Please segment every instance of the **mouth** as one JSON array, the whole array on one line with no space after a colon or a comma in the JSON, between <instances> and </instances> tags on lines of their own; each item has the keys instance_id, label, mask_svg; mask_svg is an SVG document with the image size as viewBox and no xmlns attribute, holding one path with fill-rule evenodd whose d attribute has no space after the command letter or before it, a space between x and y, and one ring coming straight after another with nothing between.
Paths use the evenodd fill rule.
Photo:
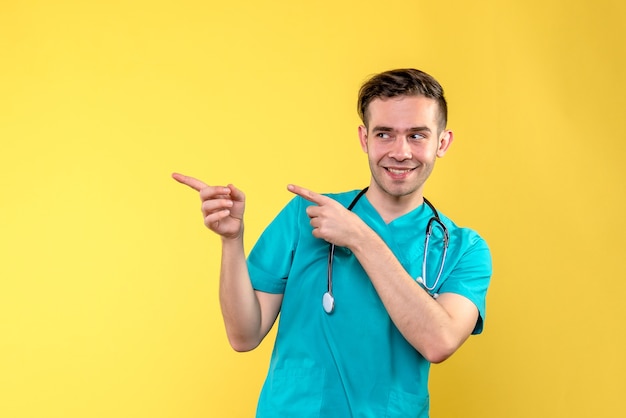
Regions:
<instances>
[{"instance_id":1,"label":"mouth","mask_svg":"<svg viewBox=\"0 0 626 418\"><path fill-rule=\"evenodd\" d=\"M397 179L401 179L406 177L412 173L416 168L400 168L384 167L385 170L389 173L392 178Z\"/></svg>"},{"instance_id":2,"label":"mouth","mask_svg":"<svg viewBox=\"0 0 626 418\"><path fill-rule=\"evenodd\" d=\"M399 175L408 173L414 170L416 168L405 168L401 169L397 168L392 168L386 167L385 169L389 172L393 174L397 174Z\"/></svg>"}]
</instances>

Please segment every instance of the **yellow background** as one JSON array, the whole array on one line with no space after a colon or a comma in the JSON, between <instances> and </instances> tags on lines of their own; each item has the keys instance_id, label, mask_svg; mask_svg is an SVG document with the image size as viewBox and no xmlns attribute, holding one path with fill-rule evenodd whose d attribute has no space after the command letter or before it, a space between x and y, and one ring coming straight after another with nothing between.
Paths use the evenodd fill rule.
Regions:
<instances>
[{"instance_id":1,"label":"yellow background","mask_svg":"<svg viewBox=\"0 0 626 418\"><path fill-rule=\"evenodd\" d=\"M493 248L494 268L485 333L471 339L453 358L431 370L432 417L623 417L626 412L625 214L626 6L620 0L428 1L193 1L2 1L0 8L0 417L251 417L269 360L273 334L254 353L234 354L226 342L217 302L219 240L202 226L197 196L168 177L173 170L197 176L213 184L232 182L247 192L247 249L290 196L284 186L293 182L323 193L359 188L369 182L367 164L357 142L356 92L369 74L396 67L418 67L436 76L446 89L456 141L431 178L425 194L448 216L479 231Z\"/></svg>"}]
</instances>

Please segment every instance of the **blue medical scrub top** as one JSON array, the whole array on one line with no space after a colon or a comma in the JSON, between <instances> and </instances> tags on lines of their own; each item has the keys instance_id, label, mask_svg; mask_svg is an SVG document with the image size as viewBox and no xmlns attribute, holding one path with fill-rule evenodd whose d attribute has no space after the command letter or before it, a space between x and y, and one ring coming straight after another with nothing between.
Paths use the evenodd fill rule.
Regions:
<instances>
[{"instance_id":1,"label":"blue medical scrub top","mask_svg":"<svg viewBox=\"0 0 626 418\"><path fill-rule=\"evenodd\" d=\"M313 237L309 219L304 209L312 203L296 196L285 207L263 233L248 257L248 266L253 287L257 290L270 293L284 293L276 340L267 377L258 400L257 417L335 417L339 418L356 417L428 417L429 399L427 382L430 364L405 340L391 320L373 286L355 256L347 248L336 247L333 269L333 292L335 299L335 311L329 315L322 308L322 296L327 290L327 266L329 243ZM472 230L458 227L444 215L439 215L450 232L450 242L443 273L434 291L438 293L452 292L465 296L477 306L480 316L473 333L481 333L485 316L485 297L491 274L491 257L485 241ZM386 224L364 195L352 210L380 235L413 279L422 276L422 264L426 226L433 213L426 204ZM430 239L427 266L428 286L433 286L440 265L442 244L442 232L437 228ZM347 207L359 191L328 195Z\"/></svg>"}]
</instances>

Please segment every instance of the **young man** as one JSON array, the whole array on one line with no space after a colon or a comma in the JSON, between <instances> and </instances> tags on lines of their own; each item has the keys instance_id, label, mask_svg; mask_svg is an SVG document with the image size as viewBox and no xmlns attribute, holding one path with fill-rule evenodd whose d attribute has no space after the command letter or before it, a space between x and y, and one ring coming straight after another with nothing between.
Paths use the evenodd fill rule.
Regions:
<instances>
[{"instance_id":1,"label":"young man","mask_svg":"<svg viewBox=\"0 0 626 418\"><path fill-rule=\"evenodd\" d=\"M427 382L430 364L446 360L472 334L481 333L485 312L485 298L491 274L491 257L486 243L472 230L460 228L434 208L423 196L423 189L438 157L444 157L454 137L446 128L447 107L442 88L434 78L416 69L401 69L374 75L360 90L358 108L363 123L358 130L362 150L367 153L372 177L368 189L324 196L292 184L287 188L296 195L262 234L246 261L243 243L244 194L233 186L210 186L193 178L174 173L174 179L199 191L205 225L222 237L222 263L220 279L220 301L229 341L236 351L253 350L267 334L280 312L281 317L269 371L259 399L257 417L428 417L429 402Z\"/></svg>"}]
</instances>

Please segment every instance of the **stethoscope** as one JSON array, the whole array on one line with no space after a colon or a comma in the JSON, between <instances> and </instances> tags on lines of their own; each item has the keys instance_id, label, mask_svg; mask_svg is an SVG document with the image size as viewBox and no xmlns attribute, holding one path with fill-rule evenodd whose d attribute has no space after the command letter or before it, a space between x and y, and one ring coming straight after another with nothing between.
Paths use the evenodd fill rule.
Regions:
<instances>
[{"instance_id":1,"label":"stethoscope","mask_svg":"<svg viewBox=\"0 0 626 418\"><path fill-rule=\"evenodd\" d=\"M441 220L437 211L433 205L424 197L424 201L432 211L434 215L429 221L427 225L425 236L424 255L422 265L422 276L416 279L417 282L422 285L431 296L436 299L438 294L432 292L436 287L440 279L444 267L449 241L449 234L448 230ZM437 276L433 285L428 287L426 275L426 264L429 242L432 231L436 223L443 230L443 248L441 261ZM335 302L332 289L333 285L332 275L335 245L331 243L329 247L327 274L327 292L324 293L322 300L323 309L327 314L331 314L334 310ZM367 187L360 191L350 204L347 209L351 211L360 198L361 198L369 188Z\"/></svg>"}]
</instances>

